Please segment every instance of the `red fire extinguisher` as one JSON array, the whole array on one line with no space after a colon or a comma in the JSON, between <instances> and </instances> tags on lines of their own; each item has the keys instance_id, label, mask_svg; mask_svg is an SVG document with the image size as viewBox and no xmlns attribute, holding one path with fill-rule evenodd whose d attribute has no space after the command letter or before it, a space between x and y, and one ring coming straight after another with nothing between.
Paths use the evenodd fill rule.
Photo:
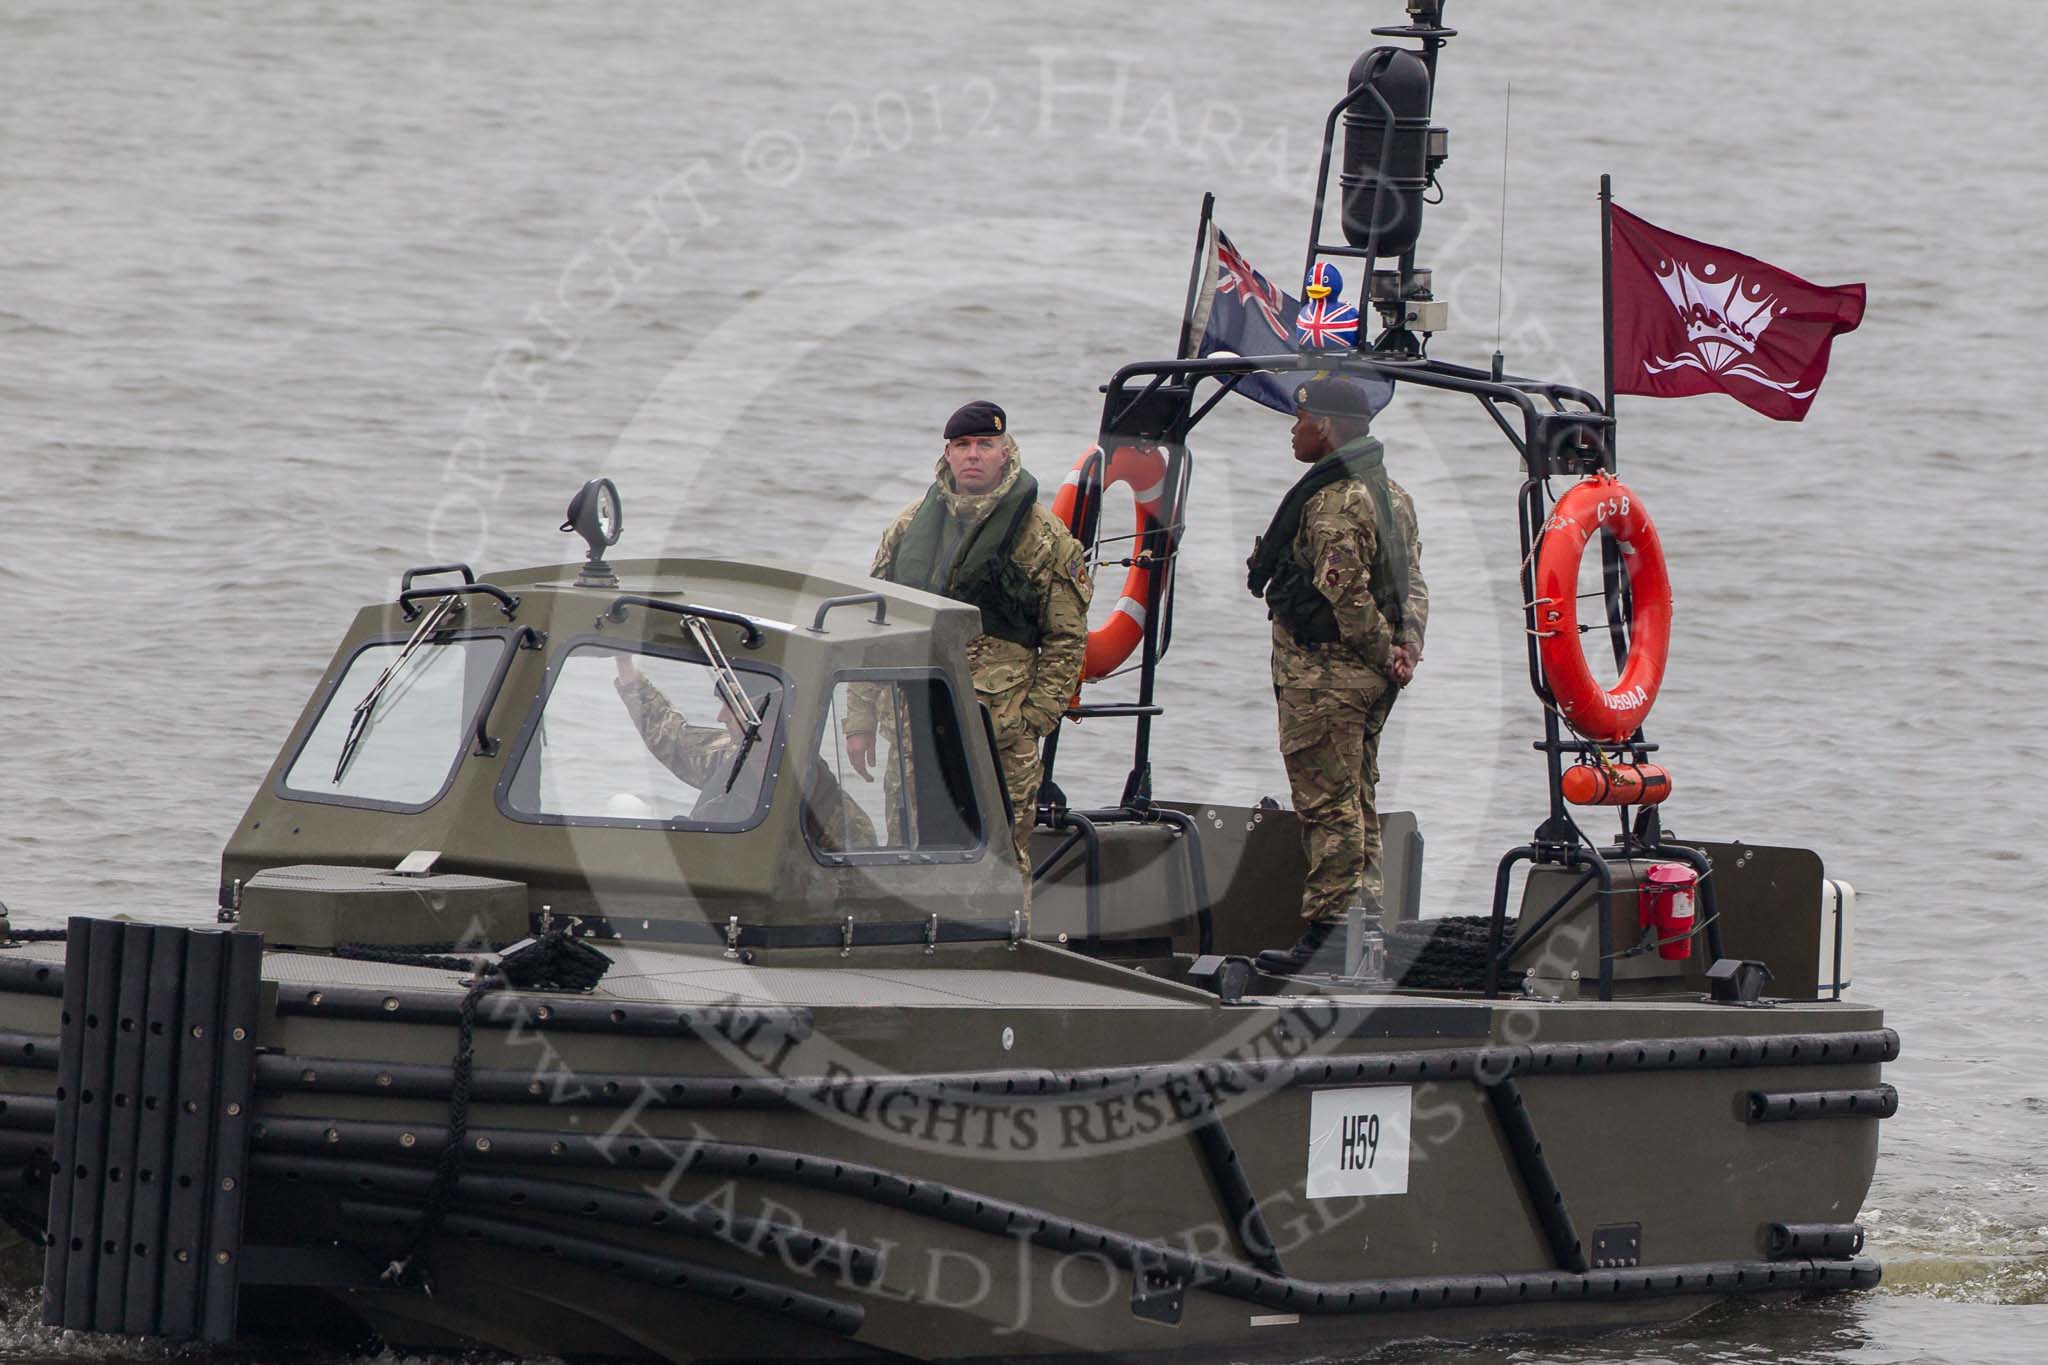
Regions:
<instances>
[{"instance_id":1,"label":"red fire extinguisher","mask_svg":"<svg viewBox=\"0 0 2048 1365\"><path fill-rule=\"evenodd\" d=\"M1698 878L1694 868L1683 864L1657 863L1647 868L1639 894L1639 927L1653 927L1662 959L1677 961L1688 960L1692 949L1692 933L1696 924L1695 891Z\"/></svg>"}]
</instances>

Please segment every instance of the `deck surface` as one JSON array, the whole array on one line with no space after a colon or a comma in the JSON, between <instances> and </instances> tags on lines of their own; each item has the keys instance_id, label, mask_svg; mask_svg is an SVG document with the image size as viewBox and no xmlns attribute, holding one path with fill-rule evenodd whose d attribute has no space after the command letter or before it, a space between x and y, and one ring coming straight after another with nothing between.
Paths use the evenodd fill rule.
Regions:
<instances>
[{"instance_id":1,"label":"deck surface","mask_svg":"<svg viewBox=\"0 0 2048 1365\"><path fill-rule=\"evenodd\" d=\"M702 955L608 943L600 949L615 963L591 994L595 998L680 1005L947 1007L980 1006L1073 1009L1205 1009L1200 1003L1178 1001L1147 992L1024 970L944 967L864 967L832 959L831 965L771 966L748 964L713 954ZM463 972L275 950L263 956L263 977L288 987L336 986L441 991L457 996L467 989ZM36 942L8 950L61 963L66 945Z\"/></svg>"}]
</instances>

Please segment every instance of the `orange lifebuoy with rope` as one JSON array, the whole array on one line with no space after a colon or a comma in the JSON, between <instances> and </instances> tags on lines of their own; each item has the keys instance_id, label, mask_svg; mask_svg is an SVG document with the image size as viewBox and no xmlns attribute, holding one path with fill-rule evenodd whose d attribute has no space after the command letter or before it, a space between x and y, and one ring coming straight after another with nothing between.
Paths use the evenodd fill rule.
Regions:
<instances>
[{"instance_id":1,"label":"orange lifebuoy with rope","mask_svg":"<svg viewBox=\"0 0 2048 1365\"><path fill-rule=\"evenodd\" d=\"M1091 464L1100 462L1102 490L1120 482L1130 487L1136 510L1134 549L1118 601L1106 622L1088 633L1082 679L1091 681L1109 675L1126 661L1142 640L1155 569L1160 566L1149 551L1150 533L1164 528L1168 467L1165 455L1157 449L1119 445L1104 460L1098 447L1093 447L1076 462L1054 497L1051 511L1077 534L1081 487Z\"/></svg>"},{"instance_id":2,"label":"orange lifebuoy with rope","mask_svg":"<svg viewBox=\"0 0 2048 1365\"><path fill-rule=\"evenodd\" d=\"M1534 614L1539 657L1546 684L1566 724L1585 738L1604 743L1622 743L1641 726L1657 695L1667 663L1672 613L1670 582L1660 540L1648 514L1632 490L1609 474L1599 473L1570 488L1556 503L1536 549ZM1595 680L1580 643L1578 588L1580 563L1587 544L1601 528L1613 535L1620 549L1633 602L1627 658L1614 688L1602 688Z\"/></svg>"}]
</instances>

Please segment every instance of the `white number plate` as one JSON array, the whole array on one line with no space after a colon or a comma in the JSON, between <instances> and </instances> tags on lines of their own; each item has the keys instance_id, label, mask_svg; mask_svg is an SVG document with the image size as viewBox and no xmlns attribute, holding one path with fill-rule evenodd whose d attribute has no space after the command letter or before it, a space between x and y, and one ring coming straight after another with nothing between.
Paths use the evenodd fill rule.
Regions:
<instances>
[{"instance_id":1,"label":"white number plate","mask_svg":"<svg viewBox=\"0 0 2048 1365\"><path fill-rule=\"evenodd\" d=\"M1368 1087L1312 1091L1306 1187L1307 1196L1315 1199L1407 1193L1408 1183L1411 1101L1411 1087Z\"/></svg>"}]
</instances>

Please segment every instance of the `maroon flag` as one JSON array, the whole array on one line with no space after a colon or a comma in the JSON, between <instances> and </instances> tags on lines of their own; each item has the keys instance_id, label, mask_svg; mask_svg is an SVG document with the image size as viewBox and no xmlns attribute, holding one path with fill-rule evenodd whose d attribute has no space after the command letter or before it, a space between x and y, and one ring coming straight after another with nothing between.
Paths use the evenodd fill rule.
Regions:
<instances>
[{"instance_id":1,"label":"maroon flag","mask_svg":"<svg viewBox=\"0 0 2048 1365\"><path fill-rule=\"evenodd\" d=\"M1827 370L1832 337L1859 326L1866 301L1863 284L1822 287L1748 256L1671 233L1611 205L1614 385L1615 392L1672 398L1720 391L1777 420L1802 420Z\"/></svg>"}]
</instances>

